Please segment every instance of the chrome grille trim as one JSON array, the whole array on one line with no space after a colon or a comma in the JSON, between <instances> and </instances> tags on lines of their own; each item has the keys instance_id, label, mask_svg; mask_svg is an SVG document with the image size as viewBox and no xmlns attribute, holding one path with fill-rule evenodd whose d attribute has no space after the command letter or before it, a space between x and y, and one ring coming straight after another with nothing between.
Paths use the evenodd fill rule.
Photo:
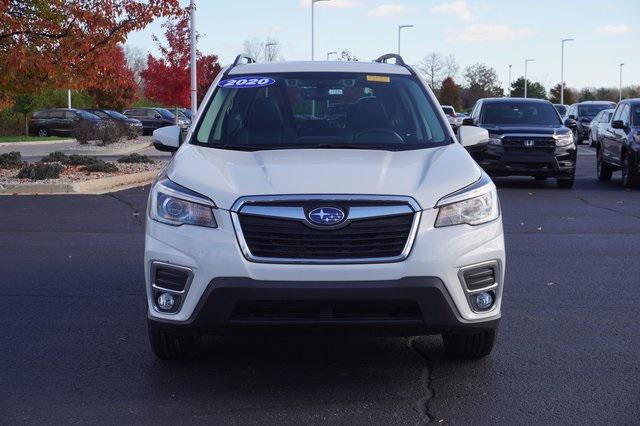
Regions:
<instances>
[{"instance_id":1,"label":"chrome grille trim","mask_svg":"<svg viewBox=\"0 0 640 426\"><path fill-rule=\"evenodd\" d=\"M347 264L390 263L403 261L409 256L415 240L421 217L421 207L413 198L404 196L324 194L311 194L309 195L253 196L239 198L231 208L230 213L236 236L241 250L246 259L252 262L261 263L290 264ZM296 220L306 220L304 209L295 207L279 206L252 205L253 203L286 202L288 201L299 202L361 201L380 202L398 201L406 204L393 206L354 206L349 209L349 215L346 222L354 220L381 218L394 215L412 213L413 217L410 230L404 248L399 256L371 258L319 259L295 258L274 258L254 256L251 251L244 237L240 221L240 214L244 214Z\"/></svg>"}]
</instances>

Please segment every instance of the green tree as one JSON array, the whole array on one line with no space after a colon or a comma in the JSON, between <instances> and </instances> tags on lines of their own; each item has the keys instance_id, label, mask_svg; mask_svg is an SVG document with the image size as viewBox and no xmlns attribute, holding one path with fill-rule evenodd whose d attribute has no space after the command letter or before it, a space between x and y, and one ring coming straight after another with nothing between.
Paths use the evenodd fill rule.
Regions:
<instances>
[{"instance_id":1,"label":"green tree","mask_svg":"<svg viewBox=\"0 0 640 426\"><path fill-rule=\"evenodd\" d=\"M547 99L546 90L541 83L529 80L527 84L527 97L530 98ZM524 92L525 82L524 77L520 77L512 83L511 90L511 97L524 97Z\"/></svg>"},{"instance_id":2,"label":"green tree","mask_svg":"<svg viewBox=\"0 0 640 426\"><path fill-rule=\"evenodd\" d=\"M23 95L19 95L13 98L13 111L18 113L23 114L24 119L25 131L25 136L28 136L28 120L29 114L33 112L36 107L36 97L32 94L27 94Z\"/></svg>"},{"instance_id":3,"label":"green tree","mask_svg":"<svg viewBox=\"0 0 640 426\"><path fill-rule=\"evenodd\" d=\"M443 80L439 94L439 100L441 104L446 105L450 105L454 107L454 109L459 110L460 108L460 87L457 85L452 77L448 77Z\"/></svg>"},{"instance_id":4,"label":"green tree","mask_svg":"<svg viewBox=\"0 0 640 426\"><path fill-rule=\"evenodd\" d=\"M466 83L461 92L462 103L464 108L469 108L473 106L478 99L490 97L500 97L505 95L495 69L485 64L479 63L466 67L463 74Z\"/></svg>"},{"instance_id":5,"label":"green tree","mask_svg":"<svg viewBox=\"0 0 640 426\"><path fill-rule=\"evenodd\" d=\"M587 88L583 88L580 92L579 100L580 102L587 101L596 100L596 96L592 90L593 89Z\"/></svg>"}]
</instances>

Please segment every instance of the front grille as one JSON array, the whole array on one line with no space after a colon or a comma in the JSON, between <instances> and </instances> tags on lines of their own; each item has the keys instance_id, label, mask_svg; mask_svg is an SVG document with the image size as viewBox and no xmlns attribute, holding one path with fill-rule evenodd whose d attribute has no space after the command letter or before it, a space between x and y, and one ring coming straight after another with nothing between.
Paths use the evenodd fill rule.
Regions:
<instances>
[{"instance_id":1,"label":"front grille","mask_svg":"<svg viewBox=\"0 0 640 426\"><path fill-rule=\"evenodd\" d=\"M347 301L240 301L235 307L231 317L231 321L318 321L377 321L396 321L400 320L419 321L423 319L418 304L414 301L391 300L377 301Z\"/></svg>"},{"instance_id":2,"label":"front grille","mask_svg":"<svg viewBox=\"0 0 640 426\"><path fill-rule=\"evenodd\" d=\"M518 151L522 150L553 149L555 148L555 140L552 138L528 137L506 137L502 141L503 148L512 149L517 149ZM533 141L533 146L525 146L525 141Z\"/></svg>"},{"instance_id":3,"label":"front grille","mask_svg":"<svg viewBox=\"0 0 640 426\"><path fill-rule=\"evenodd\" d=\"M265 258L284 259L312 259L325 260L348 259L389 258L401 256L411 232L414 214L405 214L396 216L375 218L353 221L343 228L328 230L310 228L304 222L286 219L262 217L239 214L240 225L247 245L253 256Z\"/></svg>"}]
</instances>

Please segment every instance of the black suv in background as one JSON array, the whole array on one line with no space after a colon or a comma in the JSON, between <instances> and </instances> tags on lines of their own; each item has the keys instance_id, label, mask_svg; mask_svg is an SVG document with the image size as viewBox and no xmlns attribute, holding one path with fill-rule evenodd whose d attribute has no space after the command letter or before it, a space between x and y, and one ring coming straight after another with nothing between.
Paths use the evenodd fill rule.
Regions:
<instances>
[{"instance_id":1,"label":"black suv in background","mask_svg":"<svg viewBox=\"0 0 640 426\"><path fill-rule=\"evenodd\" d=\"M116 111L105 109L86 109L84 110L97 116L103 120L112 122L119 126L123 130L124 130L129 138L135 138L142 134L143 129L141 121L137 119L130 118Z\"/></svg>"},{"instance_id":2,"label":"black suv in background","mask_svg":"<svg viewBox=\"0 0 640 426\"><path fill-rule=\"evenodd\" d=\"M167 109L163 108L135 108L126 110L122 113L127 117L141 121L143 128L143 134L152 134L155 129L174 125L176 120L174 113ZM184 124L179 119L178 124Z\"/></svg>"},{"instance_id":3,"label":"black suv in background","mask_svg":"<svg viewBox=\"0 0 640 426\"><path fill-rule=\"evenodd\" d=\"M101 118L87 111L76 109L66 109L58 108L56 109L49 109L35 112L28 123L29 134L42 137L51 136L73 136L78 126L83 123L87 123L89 127L96 129L101 125Z\"/></svg>"},{"instance_id":4,"label":"black suv in background","mask_svg":"<svg viewBox=\"0 0 640 426\"><path fill-rule=\"evenodd\" d=\"M556 178L559 187L570 188L574 185L577 150L570 128L565 127L552 103L546 100L517 98L488 98L479 100L474 107L471 117L464 120L463 125L476 125L488 130L490 139L482 149L471 153L478 163L492 176L531 176L539 180L544 180L550 177Z\"/></svg>"},{"instance_id":5,"label":"black suv in background","mask_svg":"<svg viewBox=\"0 0 640 426\"><path fill-rule=\"evenodd\" d=\"M604 128L598 140L597 147L597 171L599 180L610 180L613 172L621 169L623 185L628 188L634 188L640 181L640 98L621 101L618 105L614 113L610 124Z\"/></svg>"},{"instance_id":6,"label":"black suv in background","mask_svg":"<svg viewBox=\"0 0 640 426\"><path fill-rule=\"evenodd\" d=\"M585 101L580 103L572 104L569 108L565 116L565 119L572 119L576 121L576 125L573 130L575 140L577 144L581 144L583 140L588 140L589 136L590 123L600 111L607 109L615 108L615 103L608 101Z\"/></svg>"}]
</instances>

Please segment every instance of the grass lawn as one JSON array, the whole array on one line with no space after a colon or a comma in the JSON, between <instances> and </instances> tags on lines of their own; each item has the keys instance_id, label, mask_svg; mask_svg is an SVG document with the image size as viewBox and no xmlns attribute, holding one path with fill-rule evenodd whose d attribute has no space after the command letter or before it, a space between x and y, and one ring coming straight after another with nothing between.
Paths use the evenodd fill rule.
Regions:
<instances>
[{"instance_id":1,"label":"grass lawn","mask_svg":"<svg viewBox=\"0 0 640 426\"><path fill-rule=\"evenodd\" d=\"M0 136L0 143L11 142L34 142L51 141L67 139L70 139L70 137L48 137L28 136L30 137L22 136Z\"/></svg>"}]
</instances>

